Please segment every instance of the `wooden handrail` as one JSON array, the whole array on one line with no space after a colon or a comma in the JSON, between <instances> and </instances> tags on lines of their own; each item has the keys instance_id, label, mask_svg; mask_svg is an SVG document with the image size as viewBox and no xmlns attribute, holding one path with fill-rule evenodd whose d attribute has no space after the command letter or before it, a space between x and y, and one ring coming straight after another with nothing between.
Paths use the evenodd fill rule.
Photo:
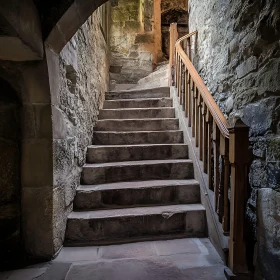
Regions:
<instances>
[{"instance_id":1,"label":"wooden handrail","mask_svg":"<svg viewBox=\"0 0 280 280\"><path fill-rule=\"evenodd\" d=\"M225 138L229 138L229 129L228 131L229 126L226 119L206 86L201 78L190 60L187 55L184 51L181 45L181 42L187 39L196 34L197 34L197 30L181 38L177 41L175 45L176 51L181 57L182 60L187 68L189 72L192 77L194 83L195 83L202 95L202 97L207 106L210 111L222 134Z\"/></svg>"},{"instance_id":2,"label":"wooden handrail","mask_svg":"<svg viewBox=\"0 0 280 280\"><path fill-rule=\"evenodd\" d=\"M192 63L191 40L193 35L198 34L197 30L179 39L178 40L177 24L171 24L170 29L170 85L174 85L177 88L179 101L186 115L188 126L191 127L191 136L195 138L195 144L199 149L199 159L203 161L203 170L208 176L208 186L210 190L214 191L215 205L215 211L225 234L230 236L229 243L229 249L228 264L232 271L237 274L243 274L247 272L246 259L246 249L244 236L245 220L245 210L248 175L248 159L249 139L248 135L249 129L241 120L236 121L231 128L224 115ZM187 41L186 53L181 44ZM231 194L229 197L229 190Z\"/></svg>"}]
</instances>

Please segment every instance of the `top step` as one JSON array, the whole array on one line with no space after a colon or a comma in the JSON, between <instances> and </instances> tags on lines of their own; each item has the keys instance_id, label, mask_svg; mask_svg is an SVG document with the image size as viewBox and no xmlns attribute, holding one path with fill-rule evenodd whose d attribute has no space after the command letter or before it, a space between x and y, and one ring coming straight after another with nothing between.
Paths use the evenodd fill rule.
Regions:
<instances>
[{"instance_id":1,"label":"top step","mask_svg":"<svg viewBox=\"0 0 280 280\"><path fill-rule=\"evenodd\" d=\"M113 91L106 93L106 100L110 100L129 99L135 99L154 98L166 98L170 97L170 88L168 87L161 87L159 88L145 89L139 90L135 90L121 91L115 92Z\"/></svg>"}]
</instances>

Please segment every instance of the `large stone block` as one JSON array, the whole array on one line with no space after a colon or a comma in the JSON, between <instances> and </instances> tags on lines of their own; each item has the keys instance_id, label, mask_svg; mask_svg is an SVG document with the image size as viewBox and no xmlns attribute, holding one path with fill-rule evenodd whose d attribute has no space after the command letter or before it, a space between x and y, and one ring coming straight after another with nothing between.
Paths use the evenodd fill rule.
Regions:
<instances>
[{"instance_id":1,"label":"large stone block","mask_svg":"<svg viewBox=\"0 0 280 280\"><path fill-rule=\"evenodd\" d=\"M25 140L22 144L22 182L23 186L27 187L52 186L53 182L53 153L52 140Z\"/></svg>"},{"instance_id":2,"label":"large stone block","mask_svg":"<svg viewBox=\"0 0 280 280\"><path fill-rule=\"evenodd\" d=\"M46 187L30 188L23 188L22 199L22 212L23 216L22 221L22 231L25 249L28 254L36 258L49 259L53 256L54 252L53 241L54 243L53 236L53 190L51 186L44 186Z\"/></svg>"},{"instance_id":3,"label":"large stone block","mask_svg":"<svg viewBox=\"0 0 280 280\"><path fill-rule=\"evenodd\" d=\"M259 190L257 207L258 205L257 238L258 243L257 246L257 266L260 267L265 279L275 280L279 278L280 272L279 262L280 260L280 213L280 193L270 189L263 189Z\"/></svg>"}]
</instances>

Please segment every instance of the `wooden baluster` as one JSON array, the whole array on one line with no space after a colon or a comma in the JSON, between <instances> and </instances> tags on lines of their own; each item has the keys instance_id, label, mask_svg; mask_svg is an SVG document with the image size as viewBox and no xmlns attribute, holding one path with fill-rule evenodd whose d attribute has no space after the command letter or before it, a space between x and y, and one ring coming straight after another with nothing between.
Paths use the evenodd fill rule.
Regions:
<instances>
[{"instance_id":1,"label":"wooden baluster","mask_svg":"<svg viewBox=\"0 0 280 280\"><path fill-rule=\"evenodd\" d=\"M183 106L183 110L186 110L186 99L187 93L188 87L187 89L188 85L188 78L189 72L186 66L185 67L185 74L184 87L185 90L184 91L183 101L184 99Z\"/></svg>"},{"instance_id":2,"label":"wooden baluster","mask_svg":"<svg viewBox=\"0 0 280 280\"><path fill-rule=\"evenodd\" d=\"M188 103L188 126L191 127L192 113L192 104L193 88L193 81L191 75L190 77L189 84L189 88Z\"/></svg>"},{"instance_id":3,"label":"wooden baluster","mask_svg":"<svg viewBox=\"0 0 280 280\"><path fill-rule=\"evenodd\" d=\"M213 123L213 140L214 146L213 144L214 160L214 185L215 203L215 210L217 213L218 207L218 202L219 186L220 178L219 165L220 147L220 133L219 128L218 128L216 123L214 121Z\"/></svg>"},{"instance_id":4,"label":"wooden baluster","mask_svg":"<svg viewBox=\"0 0 280 280\"><path fill-rule=\"evenodd\" d=\"M181 61L181 57L179 58L178 71L178 91L179 101L181 101L181 90L182 82L181 84L182 80L182 74L181 69L182 71L181 67L182 65Z\"/></svg>"},{"instance_id":5,"label":"wooden baluster","mask_svg":"<svg viewBox=\"0 0 280 280\"><path fill-rule=\"evenodd\" d=\"M225 139L225 146L224 165L224 173L225 171L224 178L224 209L223 222L222 222L224 233L227 234L229 233L229 199L228 194L230 182L230 174L229 155L229 140L227 139Z\"/></svg>"},{"instance_id":6,"label":"wooden baluster","mask_svg":"<svg viewBox=\"0 0 280 280\"><path fill-rule=\"evenodd\" d=\"M208 109L207 115L208 133L208 186L210 190L213 190L213 166L212 157L213 153L212 142L212 132L213 122L213 118L211 114Z\"/></svg>"},{"instance_id":7,"label":"wooden baluster","mask_svg":"<svg viewBox=\"0 0 280 280\"><path fill-rule=\"evenodd\" d=\"M219 186L218 193L218 203L217 212L219 219L220 223L222 223L224 214L224 181L225 176L224 165L225 144L225 139L220 133L220 158L221 162L219 162L220 176Z\"/></svg>"},{"instance_id":8,"label":"wooden baluster","mask_svg":"<svg viewBox=\"0 0 280 280\"><path fill-rule=\"evenodd\" d=\"M185 83L185 66L182 60L181 63L181 87L180 102L181 106L183 103L183 96L185 91L184 87Z\"/></svg>"},{"instance_id":9,"label":"wooden baluster","mask_svg":"<svg viewBox=\"0 0 280 280\"><path fill-rule=\"evenodd\" d=\"M207 107L205 103L203 103L203 170L206 174L207 173L208 157L208 126L206 118L207 112L208 111Z\"/></svg>"},{"instance_id":10,"label":"wooden baluster","mask_svg":"<svg viewBox=\"0 0 280 280\"><path fill-rule=\"evenodd\" d=\"M199 145L199 103L198 99L199 93L198 89L196 87L195 94L195 100L194 104L195 110L195 144L197 148Z\"/></svg>"},{"instance_id":11,"label":"wooden baluster","mask_svg":"<svg viewBox=\"0 0 280 280\"><path fill-rule=\"evenodd\" d=\"M202 160L203 160L203 102L202 97L200 92L199 99L199 159Z\"/></svg>"},{"instance_id":12,"label":"wooden baluster","mask_svg":"<svg viewBox=\"0 0 280 280\"><path fill-rule=\"evenodd\" d=\"M188 117L189 115L188 109L189 95L190 94L189 89L190 77L191 77L189 72L188 72L186 84L186 88L185 99L185 116Z\"/></svg>"},{"instance_id":13,"label":"wooden baluster","mask_svg":"<svg viewBox=\"0 0 280 280\"><path fill-rule=\"evenodd\" d=\"M248 174L249 150L249 137L248 139L249 129L241 120L237 120L232 128L229 129L230 135L230 147L229 156L231 167L231 188L230 217L230 229L229 252L229 266L233 273L238 275L239 274L247 273L248 269L246 263L246 246L244 238L245 217L246 209Z\"/></svg>"},{"instance_id":14,"label":"wooden baluster","mask_svg":"<svg viewBox=\"0 0 280 280\"><path fill-rule=\"evenodd\" d=\"M193 90L192 93L193 91L192 96L192 137L195 137L195 130L196 118L195 120L196 114L195 116L196 106L195 102L196 90L197 90L194 81L192 85Z\"/></svg>"},{"instance_id":15,"label":"wooden baluster","mask_svg":"<svg viewBox=\"0 0 280 280\"><path fill-rule=\"evenodd\" d=\"M228 227L229 205L228 201L229 179L230 178L229 171L229 140L221 135L220 138L220 150L222 161L220 180L219 190L218 205L218 214L221 222L223 226L224 233L227 234L229 229Z\"/></svg>"}]
</instances>

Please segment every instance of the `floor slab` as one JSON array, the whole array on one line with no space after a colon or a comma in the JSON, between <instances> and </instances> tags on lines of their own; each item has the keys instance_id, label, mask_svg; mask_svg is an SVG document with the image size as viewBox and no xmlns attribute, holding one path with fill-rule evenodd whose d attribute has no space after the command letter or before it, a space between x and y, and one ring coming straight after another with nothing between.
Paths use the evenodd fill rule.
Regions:
<instances>
[{"instance_id":1,"label":"floor slab","mask_svg":"<svg viewBox=\"0 0 280 280\"><path fill-rule=\"evenodd\" d=\"M208 238L186 238L183 239L160 241L143 242L119 245L84 247L67 247L63 248L57 258L49 263L44 263L24 269L0 273L0 280L103 280L225 280L224 272L224 264L211 243Z\"/></svg>"}]
</instances>

